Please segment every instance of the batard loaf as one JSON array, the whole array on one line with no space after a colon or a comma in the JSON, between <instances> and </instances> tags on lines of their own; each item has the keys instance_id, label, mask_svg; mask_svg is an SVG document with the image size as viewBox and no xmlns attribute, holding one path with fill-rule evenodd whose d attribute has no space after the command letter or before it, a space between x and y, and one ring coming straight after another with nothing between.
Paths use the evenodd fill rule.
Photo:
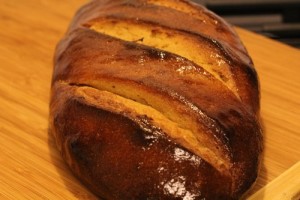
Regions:
<instances>
[{"instance_id":1,"label":"batard loaf","mask_svg":"<svg viewBox=\"0 0 300 200\"><path fill-rule=\"evenodd\" d=\"M262 139L259 121L259 87L257 75L250 57L234 31L225 21L203 7L185 0L94 0L81 8L77 13L64 37L57 46L51 92L50 115L50 130L64 159L74 174L89 188L101 198L110 200L177 199L187 200L206 199L239 199L251 186L257 177L262 146Z\"/></svg>"}]
</instances>

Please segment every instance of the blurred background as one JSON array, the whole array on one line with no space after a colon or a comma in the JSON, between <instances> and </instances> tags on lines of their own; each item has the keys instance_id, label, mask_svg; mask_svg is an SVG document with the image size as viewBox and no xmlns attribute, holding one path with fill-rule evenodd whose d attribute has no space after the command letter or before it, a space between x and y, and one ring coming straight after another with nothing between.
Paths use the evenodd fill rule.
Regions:
<instances>
[{"instance_id":1,"label":"blurred background","mask_svg":"<svg viewBox=\"0 0 300 200\"><path fill-rule=\"evenodd\" d=\"M219 15L232 24L236 25L243 28L250 30L268 37L282 42L300 49L300 0L194 0L194 2L200 3Z\"/></svg>"}]
</instances>

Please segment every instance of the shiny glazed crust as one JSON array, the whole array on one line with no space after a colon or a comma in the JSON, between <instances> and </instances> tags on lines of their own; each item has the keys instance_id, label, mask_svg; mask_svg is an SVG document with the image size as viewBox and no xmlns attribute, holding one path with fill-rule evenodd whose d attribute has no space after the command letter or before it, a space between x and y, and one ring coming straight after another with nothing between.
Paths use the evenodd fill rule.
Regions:
<instances>
[{"instance_id":1,"label":"shiny glazed crust","mask_svg":"<svg viewBox=\"0 0 300 200\"><path fill-rule=\"evenodd\" d=\"M65 36L57 46L52 83L49 122L51 132L63 157L75 175L100 197L108 200L135 199L238 199L251 187L257 176L262 148L261 130L259 123L259 86L257 76L251 59L232 28L224 21L203 7L184 0L95 0L80 8Z\"/></svg>"}]
</instances>

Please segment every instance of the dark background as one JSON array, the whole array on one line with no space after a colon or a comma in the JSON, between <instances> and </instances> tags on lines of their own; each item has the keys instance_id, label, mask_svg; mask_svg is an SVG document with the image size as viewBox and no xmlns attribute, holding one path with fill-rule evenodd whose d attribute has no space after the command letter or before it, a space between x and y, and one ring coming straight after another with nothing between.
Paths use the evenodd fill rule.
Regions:
<instances>
[{"instance_id":1,"label":"dark background","mask_svg":"<svg viewBox=\"0 0 300 200\"><path fill-rule=\"evenodd\" d=\"M238 26L258 33L298 48L300 48L300 0L194 0L194 2L200 3L208 8L222 17L230 23Z\"/></svg>"}]
</instances>

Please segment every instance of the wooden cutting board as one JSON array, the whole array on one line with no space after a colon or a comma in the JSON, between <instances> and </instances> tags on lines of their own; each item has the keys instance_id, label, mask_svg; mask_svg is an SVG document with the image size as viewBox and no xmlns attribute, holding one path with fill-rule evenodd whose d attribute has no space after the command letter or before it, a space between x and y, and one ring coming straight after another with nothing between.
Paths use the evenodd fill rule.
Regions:
<instances>
[{"instance_id":1,"label":"wooden cutting board","mask_svg":"<svg viewBox=\"0 0 300 200\"><path fill-rule=\"evenodd\" d=\"M83 4L86 0L0 0L0 199L96 199L72 174L64 163L55 147L52 137L48 135L48 106L53 54L57 42L63 35L75 11ZM293 48L240 29L237 30L254 61L261 81L261 115L263 121L265 148L259 177L250 194L264 186L300 160L300 51Z\"/></svg>"}]
</instances>

